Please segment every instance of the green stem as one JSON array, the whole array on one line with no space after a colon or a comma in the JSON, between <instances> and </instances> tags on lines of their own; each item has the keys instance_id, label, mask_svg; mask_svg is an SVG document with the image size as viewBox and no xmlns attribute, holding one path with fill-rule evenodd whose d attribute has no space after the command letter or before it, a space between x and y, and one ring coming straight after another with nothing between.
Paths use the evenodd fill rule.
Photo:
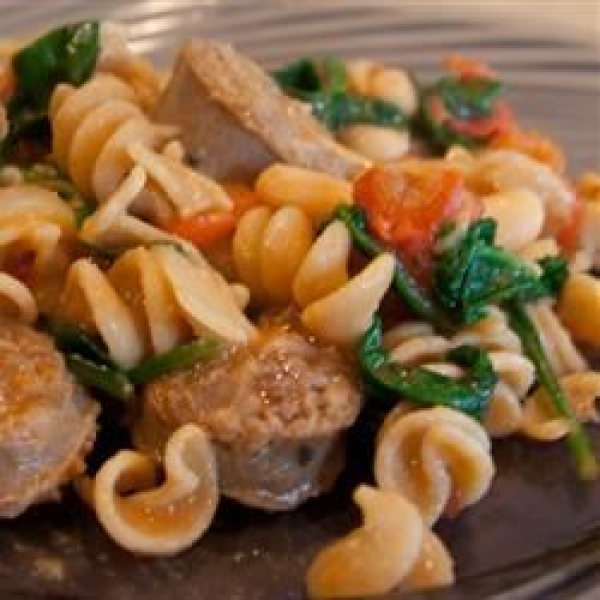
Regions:
<instances>
[{"instance_id":1,"label":"green stem","mask_svg":"<svg viewBox=\"0 0 600 600\"><path fill-rule=\"evenodd\" d=\"M398 396L423 404L445 406L467 414L477 419L482 419L497 382L497 376L485 351L474 346L462 346L451 351L447 356L448 360L461 367L464 373L459 379L453 379L424 368L406 368L390 359L389 354L382 344L381 320L376 317L371 326L362 339L358 353L359 363L363 372L376 390L397 401Z\"/></svg>"},{"instance_id":2,"label":"green stem","mask_svg":"<svg viewBox=\"0 0 600 600\"><path fill-rule=\"evenodd\" d=\"M176 347L171 350L159 355L149 358L142 362L136 367L128 371L127 375L132 384L137 385L143 385L161 376L192 367L195 363L208 361L216 356L219 346L217 340L210 338L196 340L188 344Z\"/></svg>"},{"instance_id":3,"label":"green stem","mask_svg":"<svg viewBox=\"0 0 600 600\"><path fill-rule=\"evenodd\" d=\"M396 256L393 283L394 288L400 297L415 314L444 331L448 331L452 329L450 322L441 311L437 308L408 271L400 259ZM335 211L334 217L345 224L357 248L369 257L375 257L385 252L385 248L376 241L367 231L365 218L361 209L355 206L340 205Z\"/></svg>"},{"instance_id":4,"label":"green stem","mask_svg":"<svg viewBox=\"0 0 600 600\"><path fill-rule=\"evenodd\" d=\"M67 354L65 358L68 368L82 385L101 391L114 398L121 400L127 400L133 396L134 391L134 387L123 372L107 365L96 363L78 354Z\"/></svg>"},{"instance_id":5,"label":"green stem","mask_svg":"<svg viewBox=\"0 0 600 600\"><path fill-rule=\"evenodd\" d=\"M554 373L543 348L539 335L524 306L519 302L513 301L506 304L510 325L520 338L525 353L534 364L539 382L545 389L559 415L568 421L570 430L567 439L568 446L576 462L579 475L584 480L596 479L598 475L598 465L589 438L575 415L562 387Z\"/></svg>"}]
</instances>

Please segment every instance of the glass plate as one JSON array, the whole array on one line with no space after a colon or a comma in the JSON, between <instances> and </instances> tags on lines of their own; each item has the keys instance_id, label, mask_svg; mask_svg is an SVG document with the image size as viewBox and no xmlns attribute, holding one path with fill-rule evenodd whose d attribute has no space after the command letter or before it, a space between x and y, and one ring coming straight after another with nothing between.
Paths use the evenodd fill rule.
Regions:
<instances>
[{"instance_id":1,"label":"glass plate","mask_svg":"<svg viewBox=\"0 0 600 600\"><path fill-rule=\"evenodd\" d=\"M458 51L489 60L507 82L517 112L528 125L549 133L565 145L572 173L600 166L600 63L598 46L534 22L505 15L468 11L436 2L427 9L414 2L287 2L283 3L138 1L69 2L57 1L41 3L3 3L0 37L27 35L56 24L95 16L129 23L135 47L165 66L182 40L196 35L229 39L270 69L299 55L327 53L347 57L370 57L414 69L422 78L432 77L444 54ZM347 532L358 516L350 501L351 488L368 468L360 446L349 449L358 468L339 483L334 492L290 514L269 515L223 502L211 531L191 551L172 559L138 559L118 549L100 530L90 512L69 494L61 504L38 507L17 520L0 523L0 598L89 598L162 600L172 598L287 600L303 598L304 573L311 558L326 541ZM410 598L523 600L531 598L589 600L600 597L600 540L600 484L582 484L576 480L570 460L562 445L540 445L515 439L495 443L494 452L498 472L492 489L485 499L454 521L443 521L437 529L455 558L458 584L449 590L406 596ZM600 436L597 429L592 432L600 452Z\"/></svg>"}]
</instances>

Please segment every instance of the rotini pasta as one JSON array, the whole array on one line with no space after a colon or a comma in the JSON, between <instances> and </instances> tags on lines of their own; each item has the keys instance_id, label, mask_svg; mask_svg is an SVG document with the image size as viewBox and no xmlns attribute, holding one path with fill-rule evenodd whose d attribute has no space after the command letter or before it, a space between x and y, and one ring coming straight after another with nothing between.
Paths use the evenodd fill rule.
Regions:
<instances>
[{"instance_id":1,"label":"rotini pasta","mask_svg":"<svg viewBox=\"0 0 600 600\"><path fill-rule=\"evenodd\" d=\"M550 402L546 392L541 387L525 400L524 415L522 431L528 437L541 441L555 441L564 437L569 433L570 427L567 420L559 416ZM600 396L600 373L588 371L574 373L561 378L560 383L578 419L582 422L598 422L599 418L596 404Z\"/></svg>"},{"instance_id":2,"label":"rotini pasta","mask_svg":"<svg viewBox=\"0 0 600 600\"><path fill-rule=\"evenodd\" d=\"M307 574L307 587L310 598L329 598L362 597L384 594L399 586L405 589L417 589L437 587L450 584L454 578L452 561L443 544L424 524L422 519L415 507L399 494L362 485L354 491L354 500L363 513L363 525L348 535L332 543L321 550L311 564Z\"/></svg>"},{"instance_id":3,"label":"rotini pasta","mask_svg":"<svg viewBox=\"0 0 600 600\"><path fill-rule=\"evenodd\" d=\"M58 312L64 319L78 324L89 331L99 334L106 344L112 357L119 363L129 367L138 363L142 357L163 352L196 335L200 335L208 331L230 342L246 343L253 334L254 328L240 310L239 304L230 287L209 265L184 255L172 246L156 245L150 248L139 247L124 253L105 274L89 259L83 258L73 263L69 271L65 287L59 302Z\"/></svg>"},{"instance_id":4,"label":"rotini pasta","mask_svg":"<svg viewBox=\"0 0 600 600\"><path fill-rule=\"evenodd\" d=\"M101 53L96 66L97 72L110 73L129 83L135 91L141 105L147 113L154 108L162 89L161 77L149 62L132 53L128 45L128 32L126 26L113 22L101 23L100 33L101 39Z\"/></svg>"},{"instance_id":5,"label":"rotini pasta","mask_svg":"<svg viewBox=\"0 0 600 600\"><path fill-rule=\"evenodd\" d=\"M164 482L156 487L156 474L157 466L151 458L139 452L122 450L104 463L94 478L91 494L92 505L100 522L108 534L121 546L137 554L150 555L172 555L180 552L195 543L204 533L212 521L218 504L217 470L215 457L206 434L195 425L189 424L177 430L168 440L164 453Z\"/></svg>"},{"instance_id":6,"label":"rotini pasta","mask_svg":"<svg viewBox=\"0 0 600 600\"><path fill-rule=\"evenodd\" d=\"M543 346L555 373L560 376L587 370L587 361L573 343L570 333L563 325L558 318L551 303L543 301L528 308L529 314L536 326Z\"/></svg>"},{"instance_id":7,"label":"rotini pasta","mask_svg":"<svg viewBox=\"0 0 600 600\"><path fill-rule=\"evenodd\" d=\"M392 411L385 420L377 439L374 467L376 481L380 488L402 494L418 508L426 523L432 525L444 514L454 515L482 498L489 489L495 471L490 452L490 441L484 429L475 420L448 408L438 407L430 409L407 412L403 409Z\"/></svg>"},{"instance_id":8,"label":"rotini pasta","mask_svg":"<svg viewBox=\"0 0 600 600\"><path fill-rule=\"evenodd\" d=\"M487 411L484 417L484 425L489 434L495 437L511 434L519 430L522 416L522 400L526 395L534 380L534 369L529 360L522 355L520 340L509 328L503 313L498 308L489 308L487 317L478 323L465 327L451 339L436 334L430 325L423 323L405 323L389 331L384 337L385 344L391 351L391 357L401 365L410 366L419 366L439 372L450 377L458 377L461 373L459 368L445 361L445 354L451 349L465 344L480 346L489 351L489 357L500 379L495 389Z\"/></svg>"},{"instance_id":9,"label":"rotini pasta","mask_svg":"<svg viewBox=\"0 0 600 600\"><path fill-rule=\"evenodd\" d=\"M34 323L37 317L38 313L36 300L27 286L17 279L5 273L0 273L0 317L4 319L13 319L27 323Z\"/></svg>"},{"instance_id":10,"label":"rotini pasta","mask_svg":"<svg viewBox=\"0 0 600 600\"><path fill-rule=\"evenodd\" d=\"M299 167L277 163L262 171L256 181L255 188L262 201L275 208L286 206L293 206L302 210L314 223L319 224L326 220L338 205L344 203L352 203L352 185L345 180L334 177L330 175Z\"/></svg>"},{"instance_id":11,"label":"rotini pasta","mask_svg":"<svg viewBox=\"0 0 600 600\"><path fill-rule=\"evenodd\" d=\"M148 174L148 182L133 205L136 212L154 220L166 219L175 214L186 216L210 209L227 209L231 207L230 199L220 186L185 165L182 161L161 152L165 145L176 137L177 129L152 123L142 111L133 87L113 75L101 73L79 88L59 84L52 97L49 109L53 135L53 158L57 165L70 175L78 189L87 197L94 198L100 203L107 201L130 172L134 165L142 165Z\"/></svg>"},{"instance_id":12,"label":"rotini pasta","mask_svg":"<svg viewBox=\"0 0 600 600\"><path fill-rule=\"evenodd\" d=\"M464 172L468 184L474 191L484 194L499 192L504 193L519 189L525 189L534 194L542 201L545 214L543 231L555 233L568 223L575 201L575 195L565 182L548 166L522 153L511 150L486 150L475 156L463 149L451 149L447 155L447 160Z\"/></svg>"},{"instance_id":13,"label":"rotini pasta","mask_svg":"<svg viewBox=\"0 0 600 600\"><path fill-rule=\"evenodd\" d=\"M11 304L20 307L18 313L27 321L32 321L37 313L36 304L47 310L55 304L56 294L62 284L64 275L76 251L76 230L73 210L53 191L29 184L17 184L0 189L0 271L6 271L3 282L5 297L11 299ZM22 280L26 285L17 281ZM36 300L31 297L32 292Z\"/></svg>"},{"instance_id":14,"label":"rotini pasta","mask_svg":"<svg viewBox=\"0 0 600 600\"><path fill-rule=\"evenodd\" d=\"M483 197L484 211L484 216L495 220L497 224L496 243L500 246L510 250L517 251L537 239L542 231L545 214L543 205L538 195L525 188L514 188L504 192L498 192Z\"/></svg>"},{"instance_id":15,"label":"rotini pasta","mask_svg":"<svg viewBox=\"0 0 600 600\"><path fill-rule=\"evenodd\" d=\"M284 206L275 212L265 207L258 207L248 212L240 221L233 240L233 258L241 279L257 297L283 303L292 299L303 309L302 321L309 330L323 339L335 343L353 343L366 331L384 295L391 283L394 267L393 257L384 254L370 263L356 276L349 278L347 268L351 245L346 228L341 223L332 223L316 239L310 219L300 209L293 206Z\"/></svg>"},{"instance_id":16,"label":"rotini pasta","mask_svg":"<svg viewBox=\"0 0 600 600\"><path fill-rule=\"evenodd\" d=\"M560 318L574 339L591 344L595 347L600 346L600 324L597 319L597 315L600 314L600 283L597 278L583 273L574 273L568 278L558 303L557 311Z\"/></svg>"}]
</instances>

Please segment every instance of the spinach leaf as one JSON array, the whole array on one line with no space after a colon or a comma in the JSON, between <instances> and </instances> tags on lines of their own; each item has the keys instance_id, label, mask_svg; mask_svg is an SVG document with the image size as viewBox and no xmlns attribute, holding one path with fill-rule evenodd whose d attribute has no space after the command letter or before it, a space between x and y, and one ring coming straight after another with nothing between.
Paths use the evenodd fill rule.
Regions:
<instances>
[{"instance_id":1,"label":"spinach leaf","mask_svg":"<svg viewBox=\"0 0 600 600\"><path fill-rule=\"evenodd\" d=\"M475 77L466 79L450 78L446 77L441 79L435 86L444 103L446 109L454 116L461 119L466 119L482 117L490 115L494 109L494 104L502 90L502 84L497 80Z\"/></svg>"},{"instance_id":2,"label":"spinach leaf","mask_svg":"<svg viewBox=\"0 0 600 600\"><path fill-rule=\"evenodd\" d=\"M58 28L49 32L18 52L13 59L13 67L17 81L17 91L9 105L9 117L26 107L30 109L45 109L55 86L59 83L66 82L78 86L85 82L92 74L96 64L100 49L100 27L98 21L89 21Z\"/></svg>"},{"instance_id":3,"label":"spinach leaf","mask_svg":"<svg viewBox=\"0 0 600 600\"><path fill-rule=\"evenodd\" d=\"M459 323L472 323L485 317L487 306L500 304L505 301L515 299L529 302L557 293L564 283L568 272L566 261L561 257L546 258L540 262L541 272L515 255L494 245L496 225L492 219L483 219L473 224L467 231L463 238L439 257L434 270L433 288L434 296L443 308Z\"/></svg>"},{"instance_id":4,"label":"spinach leaf","mask_svg":"<svg viewBox=\"0 0 600 600\"><path fill-rule=\"evenodd\" d=\"M487 118L493 121L494 115L503 85L498 80L476 77L464 78L444 77L424 89L420 95L416 129L435 150L444 152L453 145L459 145L469 148L476 148L486 144L495 131L494 127L498 127L499 121L494 124L488 122L488 128L481 129L468 127L470 120L475 124L479 120ZM458 123L463 124L462 133L458 128Z\"/></svg>"},{"instance_id":5,"label":"spinach leaf","mask_svg":"<svg viewBox=\"0 0 600 600\"><path fill-rule=\"evenodd\" d=\"M374 124L389 128L404 129L409 125L408 120L396 105L383 100L359 96L348 91L346 70L342 62L333 58L314 60L303 58L274 73L273 76L280 86L288 95L310 103L314 116L332 131L338 131L353 123L361 123Z\"/></svg>"},{"instance_id":6,"label":"spinach leaf","mask_svg":"<svg viewBox=\"0 0 600 600\"><path fill-rule=\"evenodd\" d=\"M368 382L379 396L394 404L399 396L422 404L446 406L465 413L480 420L484 414L498 379L487 353L482 349L472 346L464 346L454 349L447 355L447 359L465 370L465 374L459 379L455 380L424 368L406 368L391 360L387 351L382 344L381 322L377 317L362 339L358 354L360 367Z\"/></svg>"},{"instance_id":7,"label":"spinach leaf","mask_svg":"<svg viewBox=\"0 0 600 600\"><path fill-rule=\"evenodd\" d=\"M100 51L99 21L88 21L82 23L64 26L49 32L18 52L13 59L13 68L16 80L16 90L7 107L9 130L0 147L0 157L6 157L15 146L19 140L28 137L37 137L43 132L49 131L47 116L47 108L50 97L56 85L62 82L80 85L90 77L95 67Z\"/></svg>"}]
</instances>

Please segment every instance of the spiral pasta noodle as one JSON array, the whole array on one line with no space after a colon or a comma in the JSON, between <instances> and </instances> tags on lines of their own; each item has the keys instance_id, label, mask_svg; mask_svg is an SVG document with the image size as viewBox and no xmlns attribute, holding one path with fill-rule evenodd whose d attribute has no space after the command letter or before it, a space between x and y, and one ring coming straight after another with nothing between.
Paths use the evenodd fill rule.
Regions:
<instances>
[{"instance_id":1,"label":"spiral pasta noodle","mask_svg":"<svg viewBox=\"0 0 600 600\"><path fill-rule=\"evenodd\" d=\"M416 506L427 524L432 525L444 514L455 514L480 500L489 489L495 471L490 452L491 447L489 438L482 426L472 419L459 412L442 407L407 412L402 406L388 415L378 435L374 466L375 478L380 489L399 492Z\"/></svg>"},{"instance_id":2,"label":"spiral pasta noodle","mask_svg":"<svg viewBox=\"0 0 600 600\"><path fill-rule=\"evenodd\" d=\"M512 193L516 190L525 190L536 195L542 203L545 212L544 225L544 232L555 233L568 223L575 203L575 195L563 179L548 166L522 153L512 150L485 150L475 155L462 148L451 148L445 159L464 173L468 187L476 193L483 195L497 192Z\"/></svg>"},{"instance_id":3,"label":"spiral pasta noodle","mask_svg":"<svg viewBox=\"0 0 600 600\"><path fill-rule=\"evenodd\" d=\"M528 307L529 314L537 329L543 347L555 373L559 376L585 371L588 367L587 362L581 353L576 347L569 332L561 322L555 312L552 304L546 300Z\"/></svg>"},{"instance_id":4,"label":"spiral pasta noodle","mask_svg":"<svg viewBox=\"0 0 600 600\"><path fill-rule=\"evenodd\" d=\"M233 240L233 259L241 279L256 297L283 304L292 300L302 309L302 321L311 332L323 339L335 343L346 344L355 342L367 329L393 277L394 261L391 255L384 254L371 262L356 276L349 277L347 267L351 246L349 235L344 225L337 222L332 223L317 237L310 219L303 211L294 206L284 206L275 211L267 207L258 207L247 212L240 221Z\"/></svg>"},{"instance_id":5,"label":"spiral pasta noodle","mask_svg":"<svg viewBox=\"0 0 600 600\"><path fill-rule=\"evenodd\" d=\"M522 417L522 401L533 383L535 375L533 364L523 355L519 339L509 327L504 314L500 309L493 307L488 309L488 314L486 318L472 325L465 327L451 339L436 334L430 325L423 323L405 323L389 331L384 337L384 342L391 352L391 357L400 364L406 366L418 366L433 370L450 377L458 377L461 373L460 368L445 361L445 354L453 348L463 345L476 345L487 350L493 366L499 377L499 381L495 388L487 411L484 417L484 425L489 434L495 437L508 435L519 430Z\"/></svg>"},{"instance_id":6,"label":"spiral pasta noodle","mask_svg":"<svg viewBox=\"0 0 600 600\"><path fill-rule=\"evenodd\" d=\"M246 343L254 334L254 328L242 312L234 292L221 276L197 255L190 257L172 246L162 244L148 248L140 247L127 251L105 273L89 259L81 258L71 266L57 309L60 317L102 337L114 361L128 367L135 365L145 356L161 353L175 347L183 341L208 332L232 343Z\"/></svg>"},{"instance_id":7,"label":"spiral pasta noodle","mask_svg":"<svg viewBox=\"0 0 600 600\"><path fill-rule=\"evenodd\" d=\"M148 182L134 204L135 211L152 220L169 218L175 214L185 217L208 209L229 209L232 204L223 189L214 182L186 166L181 159L161 150L178 135L175 128L153 123L143 112L133 87L126 82L108 73L100 73L79 88L64 84L58 85L52 96L49 109L53 138L52 157L58 167L67 173L84 196L95 199L101 204L111 197L135 165L141 165L148 174Z\"/></svg>"},{"instance_id":8,"label":"spiral pasta noodle","mask_svg":"<svg viewBox=\"0 0 600 600\"><path fill-rule=\"evenodd\" d=\"M384 594L399 586L406 590L438 587L451 584L454 578L452 560L443 544L424 523L417 509L407 500L397 493L361 485L354 491L354 500L363 514L363 525L346 536L332 543L321 550L311 564L307 574L307 587L310 598L363 597Z\"/></svg>"},{"instance_id":9,"label":"spiral pasta noodle","mask_svg":"<svg viewBox=\"0 0 600 600\"><path fill-rule=\"evenodd\" d=\"M22 282L9 274L0 272L0 317L3 318L15 319L27 323L34 323L38 314L37 302L30 289Z\"/></svg>"},{"instance_id":10,"label":"spiral pasta noodle","mask_svg":"<svg viewBox=\"0 0 600 600\"><path fill-rule=\"evenodd\" d=\"M563 438L569 433L570 427L568 421L557 414L544 389L540 388L525 400L523 425L522 432L528 437L541 441L553 441ZM578 420L582 422L598 422L599 416L596 404L600 396L600 373L588 371L569 374L560 379L560 383Z\"/></svg>"},{"instance_id":11,"label":"spiral pasta noodle","mask_svg":"<svg viewBox=\"0 0 600 600\"><path fill-rule=\"evenodd\" d=\"M219 497L218 492L216 459L206 434L195 425L187 424L174 432L166 444L163 465L165 477L163 484L156 486L156 476L157 466L151 458L139 452L122 450L104 463L94 478L90 495L90 499L99 521L107 533L121 546L132 552L147 555L173 555L193 545L206 531L215 515Z\"/></svg>"}]
</instances>

